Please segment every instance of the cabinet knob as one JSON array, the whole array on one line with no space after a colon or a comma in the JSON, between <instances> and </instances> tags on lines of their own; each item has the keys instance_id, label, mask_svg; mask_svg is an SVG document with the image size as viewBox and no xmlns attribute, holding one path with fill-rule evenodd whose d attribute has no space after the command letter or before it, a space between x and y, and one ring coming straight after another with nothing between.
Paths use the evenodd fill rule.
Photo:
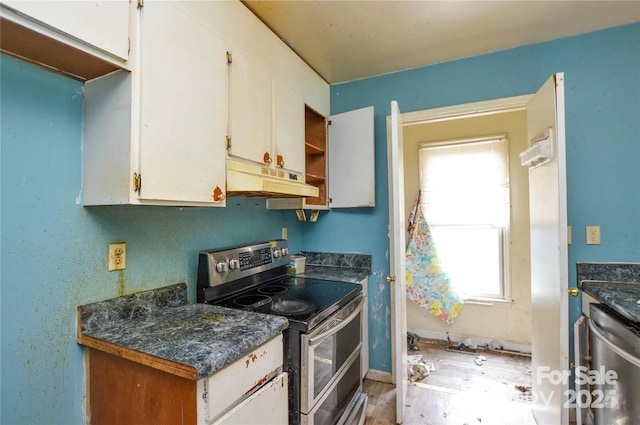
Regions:
<instances>
[{"instance_id":1,"label":"cabinet knob","mask_svg":"<svg viewBox=\"0 0 640 425\"><path fill-rule=\"evenodd\" d=\"M282 168L283 166L284 168L284 160L282 155L277 155L277 165Z\"/></svg>"},{"instance_id":2,"label":"cabinet knob","mask_svg":"<svg viewBox=\"0 0 640 425\"><path fill-rule=\"evenodd\" d=\"M576 287L571 287L567 289L570 296L577 297L579 293L579 289Z\"/></svg>"},{"instance_id":3,"label":"cabinet knob","mask_svg":"<svg viewBox=\"0 0 640 425\"><path fill-rule=\"evenodd\" d=\"M225 198L225 196L220 187L216 186L216 187L213 191L212 200L215 202L223 201Z\"/></svg>"},{"instance_id":4,"label":"cabinet knob","mask_svg":"<svg viewBox=\"0 0 640 425\"><path fill-rule=\"evenodd\" d=\"M271 164L272 162L272 157L271 159L270 154L268 151L264 153L263 158L263 162L267 164Z\"/></svg>"}]
</instances>

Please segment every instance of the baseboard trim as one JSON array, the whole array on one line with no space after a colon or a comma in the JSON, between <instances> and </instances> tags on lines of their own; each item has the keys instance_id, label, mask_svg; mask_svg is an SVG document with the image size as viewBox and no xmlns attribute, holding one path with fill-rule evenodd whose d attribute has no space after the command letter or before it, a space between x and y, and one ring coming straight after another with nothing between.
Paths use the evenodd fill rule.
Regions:
<instances>
[{"instance_id":1,"label":"baseboard trim","mask_svg":"<svg viewBox=\"0 0 640 425\"><path fill-rule=\"evenodd\" d=\"M447 332L430 330L416 329L409 329L409 331L414 333L421 338L433 339L447 341ZM478 346L484 346L495 339L449 333L448 332L449 340L456 342L461 342L469 338ZM500 339L500 341L503 345L504 350L526 353L530 354L532 352L531 348L531 344L524 344Z\"/></svg>"},{"instance_id":2,"label":"baseboard trim","mask_svg":"<svg viewBox=\"0 0 640 425\"><path fill-rule=\"evenodd\" d=\"M392 383L392 374L389 372L372 369L369 369L366 375L366 379L377 381L385 383Z\"/></svg>"}]
</instances>

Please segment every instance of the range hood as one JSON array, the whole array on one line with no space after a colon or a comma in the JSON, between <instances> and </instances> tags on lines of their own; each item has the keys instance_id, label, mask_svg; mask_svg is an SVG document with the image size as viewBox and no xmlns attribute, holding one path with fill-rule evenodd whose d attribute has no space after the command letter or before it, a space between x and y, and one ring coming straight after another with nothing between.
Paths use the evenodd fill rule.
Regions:
<instances>
[{"instance_id":1,"label":"range hood","mask_svg":"<svg viewBox=\"0 0 640 425\"><path fill-rule=\"evenodd\" d=\"M320 194L317 187L304 183L304 175L300 173L279 169L273 169L268 166L240 160L232 158L227 158L227 196L239 195L253 197L316 197Z\"/></svg>"}]
</instances>

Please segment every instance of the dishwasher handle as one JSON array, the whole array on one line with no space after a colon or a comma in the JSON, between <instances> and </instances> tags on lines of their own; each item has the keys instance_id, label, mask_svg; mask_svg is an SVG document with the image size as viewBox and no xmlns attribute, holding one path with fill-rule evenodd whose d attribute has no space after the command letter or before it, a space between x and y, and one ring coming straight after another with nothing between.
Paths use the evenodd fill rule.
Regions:
<instances>
[{"instance_id":1,"label":"dishwasher handle","mask_svg":"<svg viewBox=\"0 0 640 425\"><path fill-rule=\"evenodd\" d=\"M609 341L604 333L591 318L588 321L588 325L593 334L599 339L607 345L609 349L635 366L640 368L640 358L637 357Z\"/></svg>"}]
</instances>

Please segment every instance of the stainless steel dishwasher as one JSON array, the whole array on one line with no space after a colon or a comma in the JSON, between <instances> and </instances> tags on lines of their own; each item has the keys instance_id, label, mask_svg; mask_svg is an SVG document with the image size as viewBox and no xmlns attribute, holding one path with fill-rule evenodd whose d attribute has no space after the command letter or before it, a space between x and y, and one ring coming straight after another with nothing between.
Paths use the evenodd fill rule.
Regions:
<instances>
[{"instance_id":1,"label":"stainless steel dishwasher","mask_svg":"<svg viewBox=\"0 0 640 425\"><path fill-rule=\"evenodd\" d=\"M590 304L590 316L588 320L590 346L591 350L591 370L595 372L591 379L593 380L591 406L595 425L637 425L640 421L640 326L636 323L626 319L602 304ZM615 372L615 376L611 372Z\"/></svg>"}]
</instances>

